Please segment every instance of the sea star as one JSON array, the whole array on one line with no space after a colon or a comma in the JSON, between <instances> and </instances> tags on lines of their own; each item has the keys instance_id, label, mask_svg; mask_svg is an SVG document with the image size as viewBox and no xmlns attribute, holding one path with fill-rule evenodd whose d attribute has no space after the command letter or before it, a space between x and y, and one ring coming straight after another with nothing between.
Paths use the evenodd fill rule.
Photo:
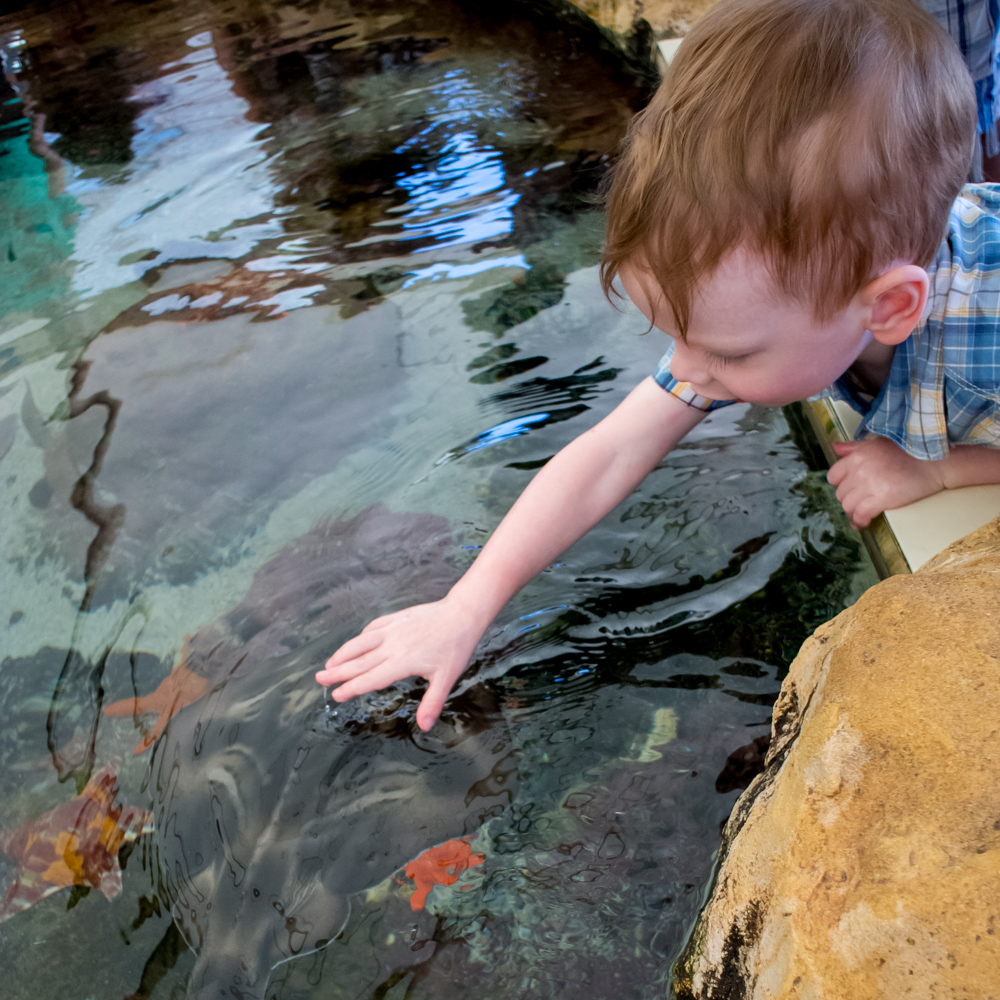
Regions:
<instances>
[{"instance_id":1,"label":"sea star","mask_svg":"<svg viewBox=\"0 0 1000 1000\"><path fill-rule=\"evenodd\" d=\"M209 681L188 669L183 661L149 694L117 701L105 707L104 712L107 716L124 717L135 717L147 713L157 713L157 719L151 732L141 740L134 750L135 755L141 753L150 747L163 731L170 718L180 709L202 697L211 688Z\"/></svg>"},{"instance_id":2,"label":"sea star","mask_svg":"<svg viewBox=\"0 0 1000 1000\"><path fill-rule=\"evenodd\" d=\"M469 836L461 839L453 839L428 849L407 865L405 871L406 876L415 882L416 889L410 900L411 907L414 911L423 909L429 892L436 884L451 885L457 881L459 874L469 868L482 863L485 859L484 855L471 852L469 843L473 838Z\"/></svg>"},{"instance_id":3,"label":"sea star","mask_svg":"<svg viewBox=\"0 0 1000 1000\"><path fill-rule=\"evenodd\" d=\"M110 900L120 893L123 882L117 854L124 843L135 840L141 833L151 829L152 816L146 810L115 804L118 792L114 767L109 764L96 773L77 797L14 829L0 833L0 852L19 862L17 875L0 902L0 921L6 920L56 891L72 886L96 887Z\"/></svg>"}]
</instances>

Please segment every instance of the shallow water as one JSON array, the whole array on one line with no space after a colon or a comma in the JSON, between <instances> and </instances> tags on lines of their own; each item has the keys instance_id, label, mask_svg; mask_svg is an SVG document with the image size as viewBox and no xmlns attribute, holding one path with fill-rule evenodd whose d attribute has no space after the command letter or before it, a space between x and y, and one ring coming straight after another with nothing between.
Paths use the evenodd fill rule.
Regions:
<instances>
[{"instance_id":1,"label":"shallow water","mask_svg":"<svg viewBox=\"0 0 1000 1000\"><path fill-rule=\"evenodd\" d=\"M276 882L295 866L279 851L255 868L217 839L199 797L202 763L223 754L246 830L266 827L269 793L244 790L250 760L269 774L302 774L293 751L325 709L308 669L374 615L440 594L468 562L533 473L558 448L609 411L654 366L665 344L634 311L604 302L595 276L603 221L592 194L650 80L582 16L540 3L136 2L30 3L0 17L5 79L0 131L0 494L6 514L0 540L0 688L7 724L0 732L0 830L31 822L68 802L106 767L115 775L121 841L106 842L105 864L123 863L121 887L76 874L64 809L38 847L0 858L0 970L7 997L183 997L196 962L191 918L170 919L178 882L232 857ZM783 413L739 405L712 415L631 497L512 601L483 641L454 717L474 761L504 760L504 785L475 793L448 740L429 748L436 765L399 792L393 754L412 740L413 687L364 701L329 723L335 745L356 756L360 784L334 797L302 792L334 845L371 829L394 831L382 862L338 862L330 846L316 876L348 922L334 942L274 970L267 997L579 997L660 997L709 877L720 825L751 773L726 758L767 732L770 704L802 638L874 580L861 548ZM465 837L480 861L413 910L407 864L442 840ZM182 693L162 711L166 735L142 702L183 659ZM295 707L250 709L247 692L283 685ZM188 726L244 719L218 744L193 740ZM207 861L178 860L177 843L211 843ZM233 918L249 940L265 919L243 910ZM178 760L170 793L160 779L164 759Z\"/></svg>"}]
</instances>

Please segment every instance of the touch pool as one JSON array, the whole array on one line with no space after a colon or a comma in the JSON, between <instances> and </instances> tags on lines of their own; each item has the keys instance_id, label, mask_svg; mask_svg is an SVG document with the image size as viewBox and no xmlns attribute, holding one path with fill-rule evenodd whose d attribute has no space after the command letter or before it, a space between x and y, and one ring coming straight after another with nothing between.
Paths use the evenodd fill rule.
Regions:
<instances>
[{"instance_id":1,"label":"touch pool","mask_svg":"<svg viewBox=\"0 0 1000 1000\"><path fill-rule=\"evenodd\" d=\"M874 577L790 414L737 405L713 415L623 504L512 601L485 639L443 722L427 737L414 728L415 684L330 710L310 672L372 616L441 594L469 561L534 471L652 370L665 345L633 310L603 301L595 275L603 224L594 194L630 118L654 85L649 70L569 5L558 3L157 1L20 3L0 17L4 102L0 107L0 487L5 515L0 541L0 697L0 976L7 998L240 996L294 998L660 998L709 878L722 823L760 756L778 683L805 634L853 600Z\"/></svg>"}]
</instances>

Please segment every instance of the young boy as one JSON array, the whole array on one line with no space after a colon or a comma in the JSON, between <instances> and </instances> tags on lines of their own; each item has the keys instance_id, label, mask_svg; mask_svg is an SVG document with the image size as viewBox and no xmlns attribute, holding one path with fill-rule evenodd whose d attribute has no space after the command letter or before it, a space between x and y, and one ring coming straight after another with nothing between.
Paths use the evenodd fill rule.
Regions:
<instances>
[{"instance_id":1,"label":"young boy","mask_svg":"<svg viewBox=\"0 0 1000 1000\"><path fill-rule=\"evenodd\" d=\"M430 681L416 717L423 730L431 727L488 624L516 591L620 502L711 409L738 400L775 407L828 390L866 414L857 441L839 446L829 478L854 526L865 526L876 514L949 487L999 480L1000 431L1000 187L963 188L976 134L976 97L955 44L912 0L720 0L686 38L654 99L634 123L608 197L609 228L601 276L608 293L616 276L645 317L674 341L654 376L645 380L606 418L564 448L535 476L470 568L444 599L379 618L336 652L316 676L338 702L416 674Z\"/></svg>"}]
</instances>

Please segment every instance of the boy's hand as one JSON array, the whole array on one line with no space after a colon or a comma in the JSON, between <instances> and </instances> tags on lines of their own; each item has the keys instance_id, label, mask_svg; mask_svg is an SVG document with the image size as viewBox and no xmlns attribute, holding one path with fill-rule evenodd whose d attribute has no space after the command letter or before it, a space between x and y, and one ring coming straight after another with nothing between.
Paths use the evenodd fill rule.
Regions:
<instances>
[{"instance_id":1,"label":"boy's hand","mask_svg":"<svg viewBox=\"0 0 1000 1000\"><path fill-rule=\"evenodd\" d=\"M493 618L512 595L626 497L672 447L706 415L668 394L649 376L606 417L557 453L535 476L459 582L443 600L417 606L374 620L361 634L343 645L315 676L320 685L340 685L331 695L338 703L416 674L430 681L417 713L417 724L426 731L435 724L451 688L466 667L476 645Z\"/></svg>"},{"instance_id":2,"label":"boy's hand","mask_svg":"<svg viewBox=\"0 0 1000 1000\"><path fill-rule=\"evenodd\" d=\"M341 685L330 693L335 701L342 702L357 695L384 688L403 678L420 675L429 681L429 686L419 705L416 718L421 730L430 730L438 718L451 688L465 669L483 630L472 623L469 613L446 598L440 601L415 606L374 620L358 635L339 648L316 675L316 680L324 686Z\"/></svg>"},{"instance_id":3,"label":"boy's hand","mask_svg":"<svg viewBox=\"0 0 1000 1000\"><path fill-rule=\"evenodd\" d=\"M906 505L945 488L943 463L915 459L885 437L872 436L860 441L832 443L839 460L829 470L828 481L837 487L836 495L855 529L865 528L879 513Z\"/></svg>"}]
</instances>

